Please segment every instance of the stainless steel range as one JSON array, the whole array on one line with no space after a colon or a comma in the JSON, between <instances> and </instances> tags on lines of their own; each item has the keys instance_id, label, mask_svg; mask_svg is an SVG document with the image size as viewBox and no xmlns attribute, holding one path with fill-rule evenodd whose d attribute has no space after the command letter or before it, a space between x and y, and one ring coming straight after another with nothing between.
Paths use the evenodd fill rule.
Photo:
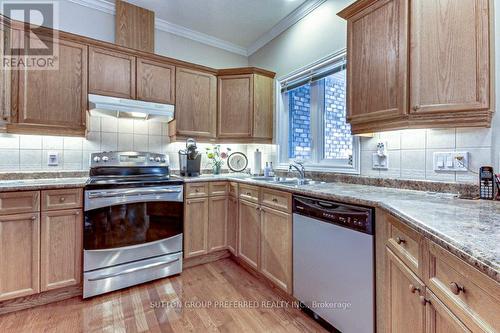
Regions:
<instances>
[{"instance_id":1,"label":"stainless steel range","mask_svg":"<svg viewBox=\"0 0 500 333\"><path fill-rule=\"evenodd\" d=\"M84 261L84 273L83 294L85 298L160 278L180 273L182 269L183 205L183 180L170 179L168 160L165 155L139 152L106 152L91 154L90 179L85 188Z\"/></svg>"}]
</instances>

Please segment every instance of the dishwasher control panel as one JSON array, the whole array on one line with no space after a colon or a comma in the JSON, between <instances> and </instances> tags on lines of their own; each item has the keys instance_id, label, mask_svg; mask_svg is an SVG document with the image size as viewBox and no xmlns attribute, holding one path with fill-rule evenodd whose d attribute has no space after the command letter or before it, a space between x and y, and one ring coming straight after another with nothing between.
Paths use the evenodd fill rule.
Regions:
<instances>
[{"instance_id":1,"label":"dishwasher control panel","mask_svg":"<svg viewBox=\"0 0 500 333\"><path fill-rule=\"evenodd\" d=\"M374 211L372 208L352 205L312 198L299 196L293 196L293 212L305 216L321 220L330 223L338 225L361 232L372 235L374 234Z\"/></svg>"}]
</instances>

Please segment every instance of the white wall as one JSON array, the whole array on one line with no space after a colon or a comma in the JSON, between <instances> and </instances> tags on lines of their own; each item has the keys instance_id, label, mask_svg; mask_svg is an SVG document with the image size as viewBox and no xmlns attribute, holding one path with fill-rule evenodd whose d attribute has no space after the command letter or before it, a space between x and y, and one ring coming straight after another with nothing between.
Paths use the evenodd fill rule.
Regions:
<instances>
[{"instance_id":1,"label":"white wall","mask_svg":"<svg viewBox=\"0 0 500 333\"><path fill-rule=\"evenodd\" d=\"M365 176L391 178L446 181L473 182L477 181L477 175L471 172L438 174L433 171L432 162L433 151L470 151L471 161L470 168L476 172L481 165L495 165L499 171L500 137L500 112L496 112L491 129L476 129L410 130L376 133L374 138L361 138L361 174ZM267 68L277 71L278 77L286 75L315 61L346 47L346 22L335 14L354 1L348 0L329 0L254 54L249 57L249 65ZM376 149L376 144L378 140L388 141L390 170L383 171L373 170L371 166L371 158ZM496 45L496 63L500 64L500 45ZM500 21L500 6L496 6L495 11L496 21ZM500 96L500 83L497 78L496 89L497 95ZM500 24L496 24L495 35L500 35ZM496 65L496 78L500 77L500 66ZM500 98L496 98L496 106L500 111Z\"/></svg>"},{"instance_id":2,"label":"white wall","mask_svg":"<svg viewBox=\"0 0 500 333\"><path fill-rule=\"evenodd\" d=\"M155 53L166 56L198 64L216 68L221 68L240 67L249 65L247 57L239 55L182 37L163 31L155 30ZM114 15L106 13L79 5L66 0L59 1L59 26L61 30L109 42L114 42Z\"/></svg>"}]
</instances>

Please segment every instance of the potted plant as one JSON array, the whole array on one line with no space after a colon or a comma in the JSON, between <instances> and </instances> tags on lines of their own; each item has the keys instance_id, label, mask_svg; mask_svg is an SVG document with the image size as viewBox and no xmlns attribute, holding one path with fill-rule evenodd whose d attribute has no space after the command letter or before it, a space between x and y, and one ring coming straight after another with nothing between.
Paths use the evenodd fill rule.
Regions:
<instances>
[{"instance_id":1,"label":"potted plant","mask_svg":"<svg viewBox=\"0 0 500 333\"><path fill-rule=\"evenodd\" d=\"M214 175L217 175L221 173L221 169L224 163L224 161L228 156L228 152L232 150L229 148L226 148L227 152L223 151L221 151L220 145L216 145L212 147L207 147L206 150L207 158L209 159L212 169Z\"/></svg>"}]
</instances>

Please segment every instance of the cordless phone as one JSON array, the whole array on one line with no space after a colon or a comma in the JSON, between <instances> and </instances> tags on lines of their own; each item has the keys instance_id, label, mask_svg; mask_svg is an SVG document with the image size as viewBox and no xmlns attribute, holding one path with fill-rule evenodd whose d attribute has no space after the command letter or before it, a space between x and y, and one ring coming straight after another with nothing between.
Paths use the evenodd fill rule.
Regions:
<instances>
[{"instance_id":1,"label":"cordless phone","mask_svg":"<svg viewBox=\"0 0 500 333\"><path fill-rule=\"evenodd\" d=\"M495 184L494 180L495 174L494 176L493 168L489 166L484 166L480 168L479 177L480 175L480 198L483 199L489 200L493 200L494 196L494 188Z\"/></svg>"}]
</instances>

